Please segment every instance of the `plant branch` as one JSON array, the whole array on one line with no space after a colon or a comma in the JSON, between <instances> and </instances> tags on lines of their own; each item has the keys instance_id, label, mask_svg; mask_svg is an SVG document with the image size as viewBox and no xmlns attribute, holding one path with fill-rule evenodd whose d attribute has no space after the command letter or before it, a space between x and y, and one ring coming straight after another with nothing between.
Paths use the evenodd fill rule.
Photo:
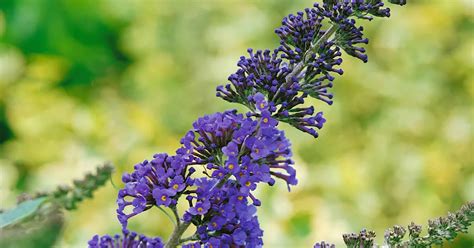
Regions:
<instances>
[{"instance_id":1,"label":"plant branch","mask_svg":"<svg viewBox=\"0 0 474 248\"><path fill-rule=\"evenodd\" d=\"M293 77L299 74L303 70L306 65L306 63L315 53L317 48L331 37L337 29L337 25L331 25L326 31L318 40L311 44L310 48L306 51L303 60L298 63L293 69L291 73L286 76L285 80L285 84L291 83ZM178 215L176 211L176 208L172 209L174 214L176 218L178 223L164 248L172 248L177 247L180 243L192 240L196 238L194 235L185 239L181 239L182 235L192 222L180 222ZM228 180L231 175L232 174L228 174L214 185L211 189L212 190L217 187L218 188L222 187L224 183ZM281 88L281 86L275 95L276 98Z\"/></svg>"},{"instance_id":2,"label":"plant branch","mask_svg":"<svg viewBox=\"0 0 474 248\"><path fill-rule=\"evenodd\" d=\"M297 75L303 70L306 65L306 61L314 54L315 54L315 49L328 40L334 33L337 29L337 26L333 24L326 31L315 43L311 43L310 47L305 53L303 60L296 64L291 73L288 74L285 79L287 84L291 83L292 78Z\"/></svg>"},{"instance_id":3,"label":"plant branch","mask_svg":"<svg viewBox=\"0 0 474 248\"><path fill-rule=\"evenodd\" d=\"M180 243L180 239L183 234L189 226L192 223L190 222L181 222L173 231L172 235L170 237L165 246L165 248L176 248Z\"/></svg>"},{"instance_id":4,"label":"plant branch","mask_svg":"<svg viewBox=\"0 0 474 248\"><path fill-rule=\"evenodd\" d=\"M164 210L161 206L157 206L157 208L163 212L170 220L175 226L175 227L179 226L179 218L177 222L176 223L170 214Z\"/></svg>"},{"instance_id":5,"label":"plant branch","mask_svg":"<svg viewBox=\"0 0 474 248\"><path fill-rule=\"evenodd\" d=\"M171 208L173 213L176 220L176 222L178 226L180 225L180 221L176 206L176 205L172 207Z\"/></svg>"},{"instance_id":6,"label":"plant branch","mask_svg":"<svg viewBox=\"0 0 474 248\"><path fill-rule=\"evenodd\" d=\"M442 245L445 240L450 241L454 239L459 233L467 233L471 225L474 221L474 201L470 201L462 206L459 210L454 213L450 213L446 216L433 219L428 221L427 235L421 237L422 227L423 226L414 224L413 222L408 226L408 230L402 226L396 225L386 231L384 236L385 240L385 245L389 247L410 247L427 248L436 245ZM353 248L368 247L373 247L375 235L374 231L368 231L364 229L359 234L353 233L343 235L344 241L347 247ZM408 240L404 241L403 238L408 232Z\"/></svg>"},{"instance_id":7,"label":"plant branch","mask_svg":"<svg viewBox=\"0 0 474 248\"><path fill-rule=\"evenodd\" d=\"M180 244L185 242L190 241L198 240L199 238L196 234L191 236L180 240Z\"/></svg>"}]
</instances>

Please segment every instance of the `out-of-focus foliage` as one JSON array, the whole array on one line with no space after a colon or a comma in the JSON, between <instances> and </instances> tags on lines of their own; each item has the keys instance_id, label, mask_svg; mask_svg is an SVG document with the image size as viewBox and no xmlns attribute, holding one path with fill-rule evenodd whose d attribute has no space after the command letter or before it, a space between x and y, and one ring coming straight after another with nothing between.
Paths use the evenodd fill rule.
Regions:
<instances>
[{"instance_id":1,"label":"out-of-focus foliage","mask_svg":"<svg viewBox=\"0 0 474 248\"><path fill-rule=\"evenodd\" d=\"M49 196L60 206L68 210L72 210L77 209L77 205L82 201L88 198L92 198L95 191L109 181L110 178L113 171L113 167L107 164L97 168L96 173L87 173L83 179L74 180L72 186L64 185L58 186L56 190L48 193L41 193L41 195Z\"/></svg>"},{"instance_id":2,"label":"out-of-focus foliage","mask_svg":"<svg viewBox=\"0 0 474 248\"><path fill-rule=\"evenodd\" d=\"M5 227L12 225L19 221L28 217L35 213L37 210L46 199L46 197L38 197L40 198L25 201L20 203L16 207L4 212L0 213L0 226L1 230Z\"/></svg>"},{"instance_id":3,"label":"out-of-focus foliage","mask_svg":"<svg viewBox=\"0 0 474 248\"><path fill-rule=\"evenodd\" d=\"M87 173L83 179L78 179L73 181L73 186L68 186L60 185L54 191L48 192L38 192L31 194L24 193L18 197L18 205L0 213L0 247L49 247L53 246L60 235L64 221L62 213L63 209L69 210L73 210L77 208L77 204L85 199L93 197L93 193L101 186L110 179L113 167L107 164L96 168L96 173Z\"/></svg>"},{"instance_id":4,"label":"out-of-focus foliage","mask_svg":"<svg viewBox=\"0 0 474 248\"><path fill-rule=\"evenodd\" d=\"M224 82L247 47L262 48L276 47L278 39L273 32L285 15L311 5L313 1L162 0L128 1L2 0L0 8L0 208L8 208L14 205L16 195L24 191L31 192L68 182L108 159L119 167L113 179L118 185L122 171L130 171L133 165L157 152L170 152L176 149L180 138L198 116L234 107L214 97L216 85ZM430 218L458 208L461 204L474 198L473 118L474 76L473 4L468 0L414 0L402 8L393 8L391 20L376 20L367 25L369 63L364 64L349 57L345 58L345 74L335 81L335 103L331 108L315 102L325 113L328 120L317 141L287 127L287 133L294 146L299 183L293 192L288 193L284 185L259 192L263 205L259 213L266 245L276 247L310 247L317 240L329 240L342 244L341 234L367 227L380 233L397 223L424 222ZM76 212L67 213L60 245L82 247L93 234L114 233L120 231L115 214L116 189L110 185L98 191L94 200L86 200ZM131 228L148 236L169 234L173 225L159 210L150 212L131 221ZM470 235L461 235L452 246L467 247L474 245L472 230ZM383 237L376 237L376 243L383 243Z\"/></svg>"},{"instance_id":5,"label":"out-of-focus foliage","mask_svg":"<svg viewBox=\"0 0 474 248\"><path fill-rule=\"evenodd\" d=\"M43 204L40 208L33 216L20 222L1 229L0 236L0 247L4 248L31 247L52 247L57 241L60 238L61 230L64 224L64 217L58 205L52 204Z\"/></svg>"}]
</instances>

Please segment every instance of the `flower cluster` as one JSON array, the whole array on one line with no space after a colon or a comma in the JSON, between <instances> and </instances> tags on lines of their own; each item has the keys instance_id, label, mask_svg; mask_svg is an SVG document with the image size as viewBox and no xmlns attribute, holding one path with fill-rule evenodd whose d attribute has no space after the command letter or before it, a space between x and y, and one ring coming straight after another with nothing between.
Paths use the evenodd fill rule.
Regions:
<instances>
[{"instance_id":1,"label":"flower cluster","mask_svg":"<svg viewBox=\"0 0 474 248\"><path fill-rule=\"evenodd\" d=\"M370 20L374 17L390 17L390 9L383 8L384 4L381 0L325 0L322 5L315 3L313 8L308 8L295 15L291 14L283 19L282 26L274 30L280 39L280 46L272 52L268 50L254 52L249 48L249 57L241 57L237 65L239 69L229 77L230 84L218 86L216 95L227 101L239 103L249 107L252 112L258 114L259 110L251 107L255 105L255 95L261 93L268 104L268 110L275 119L285 122L314 137L318 137L317 129L321 128L325 120L320 112L315 111L312 106L304 107L305 100L308 96L318 99L330 105L333 103L333 95L327 91L333 84L335 74L342 74L343 70L337 67L342 63L341 50L367 63L367 57L365 49L357 44L368 44L368 39L363 37L363 28L356 25L356 18ZM328 28L324 28L325 24L329 24ZM404 0L397 3L404 4Z\"/></svg>"},{"instance_id":2,"label":"flower cluster","mask_svg":"<svg viewBox=\"0 0 474 248\"><path fill-rule=\"evenodd\" d=\"M262 204L252 193L260 182L274 186L276 179L282 179L289 187L297 183L295 170L292 165L290 144L284 133L276 128L278 123L265 109L267 103L257 100L260 105L254 107L262 109L260 117L239 114L234 110L204 116L194 122L193 127L181 140L182 145L176 152L175 157L164 154L155 154L152 160L136 164L132 173L124 173L122 180L126 186L118 192L117 211L119 220L125 229L130 218L155 206L175 208L180 197L185 196L189 206L180 219L185 223L192 223L197 227L196 236L201 244L211 244L216 247L244 246L257 247L263 245L262 238L263 232L260 228L256 214L256 207ZM203 168L201 177L192 176L198 168Z\"/></svg>"},{"instance_id":3,"label":"flower cluster","mask_svg":"<svg viewBox=\"0 0 474 248\"><path fill-rule=\"evenodd\" d=\"M241 191L249 192L255 189L255 183L263 182L273 185L275 177L285 180L288 185L296 185L295 171L292 166L290 144L284 133L276 128L278 122L263 110L261 118L245 117L234 110L201 117L193 124L194 130L188 132L181 142L184 146L176 152L197 164L205 164L207 169L213 172L206 172L210 177L220 179L228 178L231 174L242 187ZM260 102L260 106L266 103Z\"/></svg>"},{"instance_id":4,"label":"flower cluster","mask_svg":"<svg viewBox=\"0 0 474 248\"><path fill-rule=\"evenodd\" d=\"M94 248L136 248L162 248L164 245L160 238L149 238L145 236L141 235L137 235L137 233L128 231L124 229L122 235L118 235L111 236L107 235L100 237L96 234L88 243L89 247Z\"/></svg>"},{"instance_id":5,"label":"flower cluster","mask_svg":"<svg viewBox=\"0 0 474 248\"><path fill-rule=\"evenodd\" d=\"M279 47L272 51L248 50L249 57L240 57L237 72L229 77L230 84L218 86L216 95L228 101L245 105L251 111L244 115L232 110L204 116L195 121L192 128L181 140L181 146L174 155L156 154L151 161L146 160L136 165L132 173L123 175L124 188L119 191L117 213L124 230L124 236L93 238L88 244L93 247L163 247L161 240L142 237L136 240L136 235L127 231L128 220L134 216L154 207L171 209L176 220L176 227L165 247L202 247L261 247L263 234L256 215L258 206L262 204L254 192L261 183L273 186L279 178L286 183L289 191L291 185L297 185L296 173L289 141L277 127L280 122L285 122L315 137L326 121L321 112L315 111L314 106L304 106L307 97L313 97L331 105L333 96L327 90L333 86L334 74L344 73L338 66L342 63L341 50L366 62L365 50L357 45L368 41L362 35L362 28L355 25L354 17L368 19L374 16L389 17L389 9L382 9L383 3L379 0L325 0L324 4L284 18L281 27L275 31L281 40ZM196 227L195 233L186 239L180 237L191 224ZM322 243L314 247L333 247L329 244ZM324 29L324 21L328 21L331 26ZM178 208L178 201L188 205ZM186 209L181 216L178 209Z\"/></svg>"},{"instance_id":6,"label":"flower cluster","mask_svg":"<svg viewBox=\"0 0 474 248\"><path fill-rule=\"evenodd\" d=\"M194 169L186 170L187 164L183 158L179 156L169 156L166 154L155 154L151 161L146 160L139 164L135 165L135 171L130 174L124 174L121 180L125 183L125 187L119 191L117 203L118 207L117 212L119 220L126 228L128 219L140 213L149 209L154 206L164 206L166 207L177 204L177 200L186 188L193 185L193 180L189 176L195 171ZM127 213L127 207L132 207L131 213ZM131 198L133 200L126 200Z\"/></svg>"},{"instance_id":7,"label":"flower cluster","mask_svg":"<svg viewBox=\"0 0 474 248\"><path fill-rule=\"evenodd\" d=\"M218 86L216 95L230 102L234 102L243 104L249 108L255 116L260 116L264 115L271 116L277 120L286 122L305 132L309 133L315 137L319 136L314 128L320 129L325 121L321 112L315 113L314 107L301 107L307 95L313 93L309 90L305 93L300 94L304 87L311 87L307 85L302 85L296 77L290 75L291 69L278 57L279 49L272 52L268 50L254 52L249 48L249 58L242 57L237 65L241 68L229 77L230 84L223 86ZM313 87L313 91L319 91L321 99L332 98L332 95L324 93L326 87L330 87L331 85Z\"/></svg>"},{"instance_id":8,"label":"flower cluster","mask_svg":"<svg viewBox=\"0 0 474 248\"><path fill-rule=\"evenodd\" d=\"M224 182L222 186L216 187L219 183L218 179L210 178L212 179L203 178L196 181L198 188L195 196L189 196L187 198L191 207L184 215L184 221L190 221L196 225L199 241L189 245L199 246L199 244L207 244L213 247L231 247L232 245L250 247L258 247L263 245L262 237L263 232L260 228L256 213L256 207L248 202L248 198L246 194L240 191L239 183L237 181L230 179Z\"/></svg>"},{"instance_id":9,"label":"flower cluster","mask_svg":"<svg viewBox=\"0 0 474 248\"><path fill-rule=\"evenodd\" d=\"M186 156L192 163L205 165L204 173L208 178L195 180L196 191L190 193L187 197L190 207L184 214L183 219L197 225L197 234L200 238L200 242L210 242L214 245L241 245L254 247L262 245L261 236L263 232L259 227L258 221L255 215L256 207L262 204L251 192L257 188L257 184L262 182L271 185L275 184L275 178L283 179L288 185L296 185L295 171L292 165L290 145L283 132L276 129L277 121L269 116L263 115L258 119L252 116L245 117L235 111L222 112L200 118L193 124L194 129L187 133L181 141L183 146L176 152L182 156Z\"/></svg>"}]
</instances>

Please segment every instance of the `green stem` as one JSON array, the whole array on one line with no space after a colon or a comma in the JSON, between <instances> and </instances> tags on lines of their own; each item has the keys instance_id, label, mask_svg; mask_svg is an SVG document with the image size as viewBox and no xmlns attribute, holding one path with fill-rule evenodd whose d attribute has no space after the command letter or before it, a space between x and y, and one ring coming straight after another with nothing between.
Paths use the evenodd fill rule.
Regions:
<instances>
[{"instance_id":1,"label":"green stem","mask_svg":"<svg viewBox=\"0 0 474 248\"><path fill-rule=\"evenodd\" d=\"M181 236L182 236L191 223L192 222L181 222L174 230L172 234L167 242L165 246L165 248L176 248L180 243Z\"/></svg>"},{"instance_id":2,"label":"green stem","mask_svg":"<svg viewBox=\"0 0 474 248\"><path fill-rule=\"evenodd\" d=\"M157 206L157 208L163 212L170 220L170 221L176 226L174 227L179 226L179 220L178 218L178 222L175 222L173 218L169 215L169 213L164 210L161 206Z\"/></svg>"},{"instance_id":3,"label":"green stem","mask_svg":"<svg viewBox=\"0 0 474 248\"><path fill-rule=\"evenodd\" d=\"M326 31L315 43L311 43L311 46L305 53L303 60L296 64L291 73L289 73L285 79L287 84L291 83L291 79L302 71L306 65L306 61L314 54L315 54L315 49L316 49L322 44L328 40L334 33L337 29L337 25L331 25Z\"/></svg>"},{"instance_id":4,"label":"green stem","mask_svg":"<svg viewBox=\"0 0 474 248\"><path fill-rule=\"evenodd\" d=\"M191 236L180 240L180 244L184 243L185 242L197 240L200 238L195 234L196 235L193 235Z\"/></svg>"},{"instance_id":5,"label":"green stem","mask_svg":"<svg viewBox=\"0 0 474 248\"><path fill-rule=\"evenodd\" d=\"M177 225L180 225L180 221L176 206L175 204L173 207L171 207L173 213L175 217Z\"/></svg>"}]
</instances>

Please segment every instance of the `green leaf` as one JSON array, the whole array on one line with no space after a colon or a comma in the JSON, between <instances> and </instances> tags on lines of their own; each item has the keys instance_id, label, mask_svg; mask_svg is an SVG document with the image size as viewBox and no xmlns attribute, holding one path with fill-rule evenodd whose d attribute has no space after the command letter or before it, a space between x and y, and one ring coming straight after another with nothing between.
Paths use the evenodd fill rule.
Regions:
<instances>
[{"instance_id":1,"label":"green leaf","mask_svg":"<svg viewBox=\"0 0 474 248\"><path fill-rule=\"evenodd\" d=\"M26 201L25 201L19 204L16 208L8 210L3 213L0 214L0 228L2 228L9 225L17 222L29 216L35 212L38 208L47 198L48 197L43 197L35 199Z\"/></svg>"}]
</instances>

